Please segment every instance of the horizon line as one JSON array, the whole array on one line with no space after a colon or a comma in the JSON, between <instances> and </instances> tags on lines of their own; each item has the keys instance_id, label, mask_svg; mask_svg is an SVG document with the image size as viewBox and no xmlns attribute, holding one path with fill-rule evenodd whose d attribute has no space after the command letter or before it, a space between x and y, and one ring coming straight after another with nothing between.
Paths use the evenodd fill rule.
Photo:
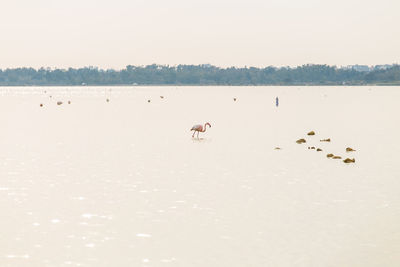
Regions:
<instances>
[{"instance_id":1,"label":"horizon line","mask_svg":"<svg viewBox=\"0 0 400 267\"><path fill-rule=\"evenodd\" d=\"M212 67L222 69L231 69L229 68L246 69L253 68L260 69L271 68L280 69L285 68L289 69L293 69L306 66L326 66L341 69L352 67L363 67L374 68L380 66L399 66L399 63L395 62L396 63L374 64L369 65L367 64L353 64L343 65L316 63L307 63L299 65L286 65L278 66L274 65L258 66L247 65L241 66L236 65L226 66L222 66L214 65L209 63L191 64L160 64L156 63L135 65L129 64L122 68L106 68L93 65L87 65L76 67L70 67L45 66L37 67L27 66L5 67L6 68L0 67L1 71L5 70L26 69L30 69L39 70L43 69L48 70L58 70L79 69L83 69L87 68L107 71L112 70L116 71L120 71L129 68L127 67L142 68L153 66L175 68L181 66L191 66Z\"/></svg>"}]
</instances>

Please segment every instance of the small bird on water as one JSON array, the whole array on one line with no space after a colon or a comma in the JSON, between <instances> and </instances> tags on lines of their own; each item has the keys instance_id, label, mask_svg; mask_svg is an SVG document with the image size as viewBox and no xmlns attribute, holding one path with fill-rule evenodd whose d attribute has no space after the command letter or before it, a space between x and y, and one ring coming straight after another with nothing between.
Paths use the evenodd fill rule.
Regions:
<instances>
[{"instance_id":1,"label":"small bird on water","mask_svg":"<svg viewBox=\"0 0 400 267\"><path fill-rule=\"evenodd\" d=\"M199 138L199 132L205 132L207 126L211 127L211 124L207 122L207 123L204 124L204 128L202 125L198 124L193 126L190 131L194 131L193 135L192 136L193 138L194 136L197 131L197 138Z\"/></svg>"}]
</instances>

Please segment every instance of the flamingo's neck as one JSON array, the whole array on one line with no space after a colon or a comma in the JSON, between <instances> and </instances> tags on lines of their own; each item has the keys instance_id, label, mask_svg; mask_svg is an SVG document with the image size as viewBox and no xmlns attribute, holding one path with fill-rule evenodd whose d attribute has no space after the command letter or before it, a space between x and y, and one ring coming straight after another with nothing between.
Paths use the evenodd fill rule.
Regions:
<instances>
[{"instance_id":1,"label":"flamingo's neck","mask_svg":"<svg viewBox=\"0 0 400 267\"><path fill-rule=\"evenodd\" d=\"M205 123L204 128L202 132L205 132L206 130L207 123L206 125Z\"/></svg>"}]
</instances>

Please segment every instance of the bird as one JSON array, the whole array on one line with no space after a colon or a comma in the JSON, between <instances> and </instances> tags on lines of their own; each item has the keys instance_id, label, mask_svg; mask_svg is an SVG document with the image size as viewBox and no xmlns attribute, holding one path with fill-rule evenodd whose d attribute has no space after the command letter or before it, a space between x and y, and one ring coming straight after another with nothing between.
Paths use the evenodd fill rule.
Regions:
<instances>
[{"instance_id":1,"label":"bird","mask_svg":"<svg viewBox=\"0 0 400 267\"><path fill-rule=\"evenodd\" d=\"M192 139L197 131L197 138L199 138L199 132L205 132L207 126L211 127L211 124L207 122L207 123L204 124L204 129L202 125L198 124L193 126L190 131L194 131L194 132L192 136Z\"/></svg>"}]
</instances>

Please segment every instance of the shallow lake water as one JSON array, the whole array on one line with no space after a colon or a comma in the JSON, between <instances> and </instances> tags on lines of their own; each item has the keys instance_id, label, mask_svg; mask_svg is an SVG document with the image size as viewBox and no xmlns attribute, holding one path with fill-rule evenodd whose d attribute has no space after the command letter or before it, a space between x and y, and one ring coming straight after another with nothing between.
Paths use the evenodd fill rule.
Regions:
<instances>
[{"instance_id":1,"label":"shallow lake water","mask_svg":"<svg viewBox=\"0 0 400 267\"><path fill-rule=\"evenodd\" d=\"M2 214L0 221L0 266L22 267L71 266L109 267L148 266L215 267L272 266L276 267L311 266L366 267L398 267L400 259L400 87L139 87L0 87L0 207ZM207 122L213 126L198 138L192 138L191 125ZM327 153L339 155L342 159L327 159ZM355 157L356 163L346 164L341 160ZM296 144L298 138L306 138L307 144ZM355 148L356 152L345 152L346 147ZM274 106L277 95L280 101L279 107ZM315 131L315 136L306 135L311 130ZM308 146L323 149L320 153ZM319 142L329 137L332 142Z\"/></svg>"}]
</instances>

